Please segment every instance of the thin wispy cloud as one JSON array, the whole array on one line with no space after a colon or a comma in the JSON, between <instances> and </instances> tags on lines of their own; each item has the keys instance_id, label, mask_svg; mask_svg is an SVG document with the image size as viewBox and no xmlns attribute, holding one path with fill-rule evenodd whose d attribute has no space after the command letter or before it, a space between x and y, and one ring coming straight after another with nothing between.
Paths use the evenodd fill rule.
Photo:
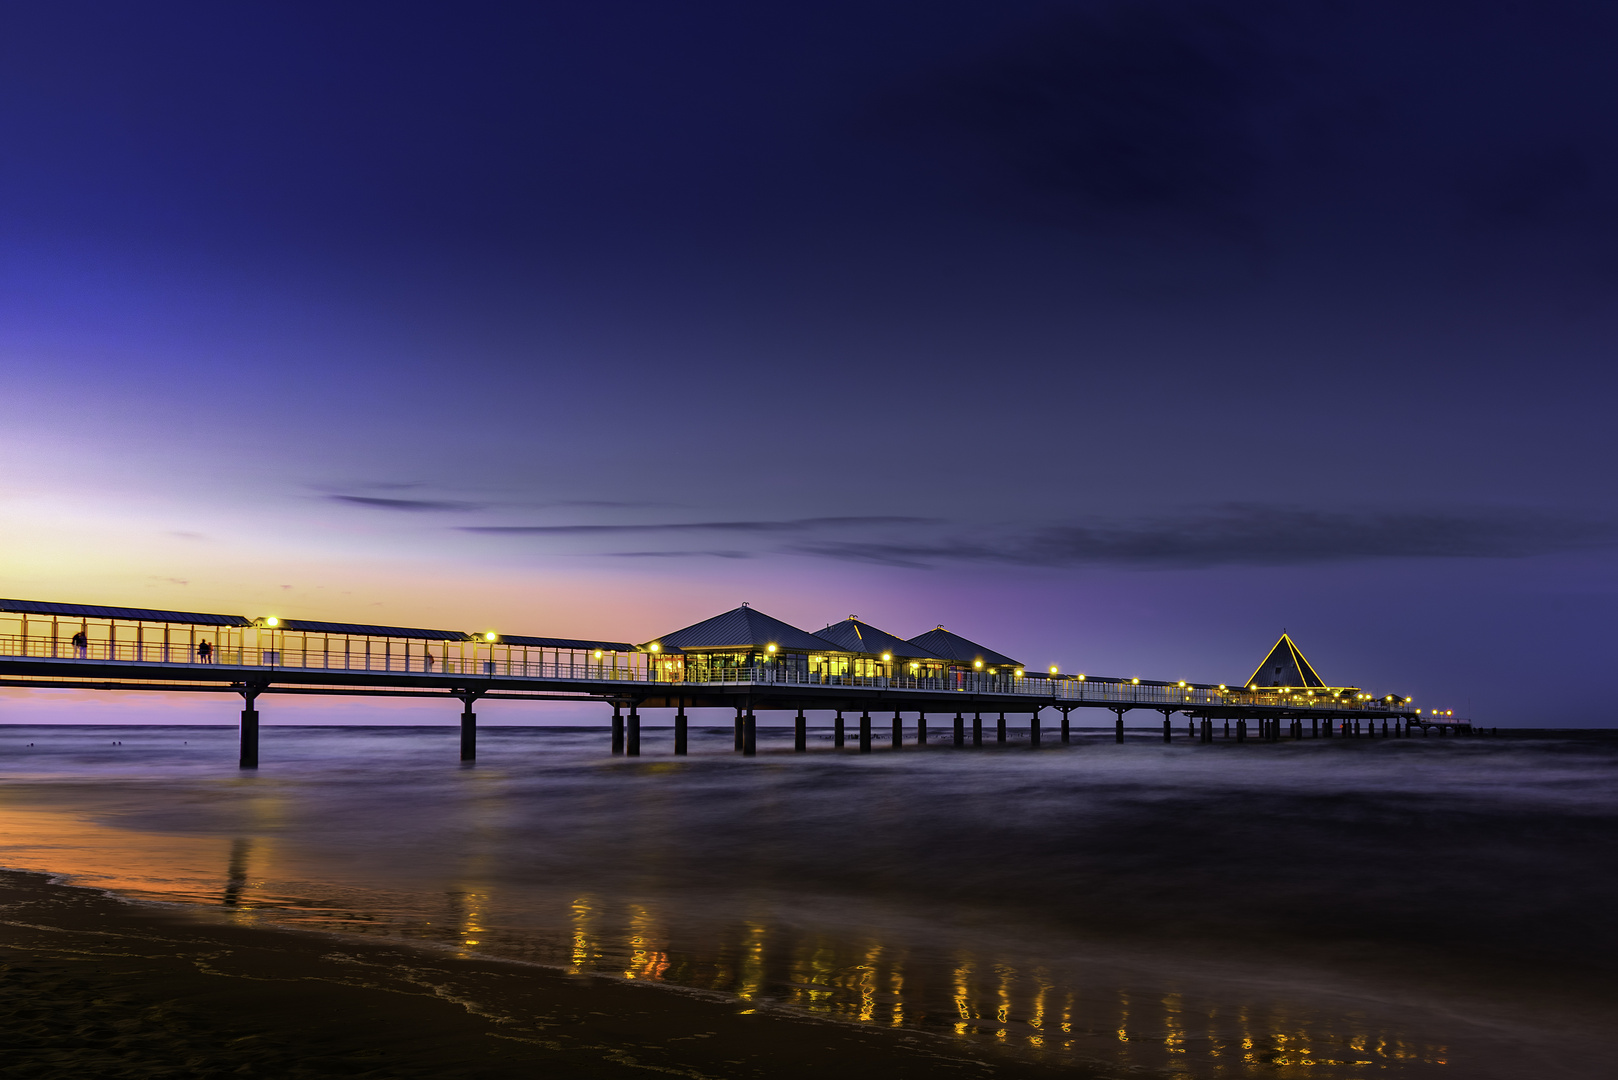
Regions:
<instances>
[{"instance_id":1,"label":"thin wispy cloud","mask_svg":"<svg viewBox=\"0 0 1618 1080\"><path fill-rule=\"evenodd\" d=\"M381 510L419 513L482 510L487 505L457 500L415 499L335 494L325 496L329 501Z\"/></svg>"},{"instance_id":2,"label":"thin wispy cloud","mask_svg":"<svg viewBox=\"0 0 1618 1080\"><path fill-rule=\"evenodd\" d=\"M702 532L771 534L846 527L938 524L938 519L901 516L834 516L784 520L747 520L626 524L512 525L460 526L461 531L484 534L550 536L622 535L628 534Z\"/></svg>"},{"instance_id":3,"label":"thin wispy cloud","mask_svg":"<svg viewBox=\"0 0 1618 1080\"><path fill-rule=\"evenodd\" d=\"M1051 526L990 537L947 537L916 541L820 541L792 545L790 552L833 559L913 567L959 562L1059 567L1105 565L1151 569L1201 568L1226 565L1289 566L1402 558L1518 558L1618 545L1618 522L1525 511L1486 510L1424 513L1402 512L1353 513L1237 504L1175 518Z\"/></svg>"}]
</instances>

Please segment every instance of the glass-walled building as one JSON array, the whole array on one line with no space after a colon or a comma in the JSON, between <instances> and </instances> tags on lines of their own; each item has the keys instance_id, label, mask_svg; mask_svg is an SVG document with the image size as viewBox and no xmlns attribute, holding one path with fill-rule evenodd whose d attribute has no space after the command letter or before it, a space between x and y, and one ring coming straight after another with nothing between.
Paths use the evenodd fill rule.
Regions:
<instances>
[{"instance_id":1,"label":"glass-walled building","mask_svg":"<svg viewBox=\"0 0 1618 1080\"><path fill-rule=\"evenodd\" d=\"M756 677L802 682L810 681L811 674L824 669L833 658L847 658L833 643L744 605L733 610L659 637L641 646L644 652L662 658L679 657L678 678L669 681L711 682L740 681ZM665 673L674 674L673 664L659 669Z\"/></svg>"},{"instance_id":2,"label":"glass-walled building","mask_svg":"<svg viewBox=\"0 0 1618 1080\"><path fill-rule=\"evenodd\" d=\"M824 639L844 652L825 656L822 669L827 675L851 675L869 678L888 678L938 679L944 677L950 665L946 659L926 648L869 625L852 616L816 632L814 636Z\"/></svg>"}]
</instances>

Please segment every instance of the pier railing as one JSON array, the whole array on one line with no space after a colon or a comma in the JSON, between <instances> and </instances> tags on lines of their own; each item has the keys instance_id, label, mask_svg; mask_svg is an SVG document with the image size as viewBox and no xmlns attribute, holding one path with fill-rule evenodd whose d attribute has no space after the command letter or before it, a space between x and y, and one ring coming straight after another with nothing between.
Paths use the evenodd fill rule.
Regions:
<instances>
[{"instance_id":1,"label":"pier railing","mask_svg":"<svg viewBox=\"0 0 1618 1080\"><path fill-rule=\"evenodd\" d=\"M937 677L844 675L773 664L731 667L699 679L659 677L655 657L640 653L566 654L543 660L481 655L474 658L452 653L376 653L345 649L271 649L219 646L205 660L192 645L180 643L89 642L76 646L64 640L0 635L0 657L43 658L70 661L164 666L180 670L236 669L251 674L341 671L553 681L626 682L657 686L750 685L860 688L938 693L973 693L1043 699L1058 707L1065 704L1140 707L1250 706L1331 711L1356 714L1389 712L1386 702L1333 695L1314 695L1064 678L1030 678L956 671Z\"/></svg>"}]
</instances>

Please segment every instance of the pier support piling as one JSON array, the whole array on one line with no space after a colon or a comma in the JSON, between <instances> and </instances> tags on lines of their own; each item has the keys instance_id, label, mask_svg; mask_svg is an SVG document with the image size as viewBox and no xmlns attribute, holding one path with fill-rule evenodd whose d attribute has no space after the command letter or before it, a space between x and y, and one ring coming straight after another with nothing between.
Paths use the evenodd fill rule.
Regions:
<instances>
[{"instance_id":1,"label":"pier support piling","mask_svg":"<svg viewBox=\"0 0 1618 1080\"><path fill-rule=\"evenodd\" d=\"M1033 713L1031 719L1029 732L1030 746L1037 749L1041 744L1042 731L1041 726L1040 710L1036 708Z\"/></svg>"},{"instance_id":2,"label":"pier support piling","mask_svg":"<svg viewBox=\"0 0 1618 1080\"><path fill-rule=\"evenodd\" d=\"M626 746L626 752L628 756L640 756L641 718L636 705L632 704L628 716L628 724Z\"/></svg>"},{"instance_id":3,"label":"pier support piling","mask_svg":"<svg viewBox=\"0 0 1618 1080\"><path fill-rule=\"evenodd\" d=\"M923 747L927 742L928 731L927 726L926 712L923 710L918 713L916 744Z\"/></svg>"},{"instance_id":4,"label":"pier support piling","mask_svg":"<svg viewBox=\"0 0 1618 1080\"><path fill-rule=\"evenodd\" d=\"M612 720L611 739L611 753L615 755L623 754L624 747L624 721L620 706L614 705Z\"/></svg>"},{"instance_id":5,"label":"pier support piling","mask_svg":"<svg viewBox=\"0 0 1618 1080\"><path fill-rule=\"evenodd\" d=\"M1163 740L1166 745L1171 742L1172 735L1171 726L1171 713L1165 711L1163 715Z\"/></svg>"},{"instance_id":6,"label":"pier support piling","mask_svg":"<svg viewBox=\"0 0 1618 1080\"><path fill-rule=\"evenodd\" d=\"M1007 741L1007 729L1005 713L1001 711L998 715L996 734L997 744L1004 745Z\"/></svg>"},{"instance_id":7,"label":"pier support piling","mask_svg":"<svg viewBox=\"0 0 1618 1080\"><path fill-rule=\"evenodd\" d=\"M678 756L688 755L688 718L683 703L678 707L675 719L674 740L674 754Z\"/></svg>"},{"instance_id":8,"label":"pier support piling","mask_svg":"<svg viewBox=\"0 0 1618 1080\"><path fill-rule=\"evenodd\" d=\"M962 712L957 712L954 721L953 739L955 747L964 747L965 741L964 716Z\"/></svg>"},{"instance_id":9,"label":"pier support piling","mask_svg":"<svg viewBox=\"0 0 1618 1080\"><path fill-rule=\"evenodd\" d=\"M840 749L844 747L846 742L845 721L842 709L836 711L834 726L834 747Z\"/></svg>"},{"instance_id":10,"label":"pier support piling","mask_svg":"<svg viewBox=\"0 0 1618 1080\"><path fill-rule=\"evenodd\" d=\"M259 716L256 710L256 699L261 690L255 688L241 691L244 706L241 712L239 735L239 769L257 769L259 764Z\"/></svg>"},{"instance_id":11,"label":"pier support piling","mask_svg":"<svg viewBox=\"0 0 1618 1080\"><path fill-rule=\"evenodd\" d=\"M794 735L794 752L807 752L807 723L804 710L799 709L795 718Z\"/></svg>"},{"instance_id":12,"label":"pier support piling","mask_svg":"<svg viewBox=\"0 0 1618 1080\"><path fill-rule=\"evenodd\" d=\"M1061 708L1061 713L1060 740L1062 744L1070 744L1071 740L1071 735L1070 718L1071 708Z\"/></svg>"},{"instance_id":13,"label":"pier support piling","mask_svg":"<svg viewBox=\"0 0 1618 1080\"><path fill-rule=\"evenodd\" d=\"M753 710L750 706L746 712L743 725L743 742L742 753L746 756L754 756L756 752L756 719Z\"/></svg>"},{"instance_id":14,"label":"pier support piling","mask_svg":"<svg viewBox=\"0 0 1618 1080\"><path fill-rule=\"evenodd\" d=\"M900 748L903 744L903 731L902 714L899 710L895 710L892 722L892 745L894 749Z\"/></svg>"},{"instance_id":15,"label":"pier support piling","mask_svg":"<svg viewBox=\"0 0 1618 1080\"><path fill-rule=\"evenodd\" d=\"M860 718L859 747L859 753L870 753L872 749L872 726L869 710L864 710Z\"/></svg>"},{"instance_id":16,"label":"pier support piling","mask_svg":"<svg viewBox=\"0 0 1618 1080\"><path fill-rule=\"evenodd\" d=\"M1124 741L1124 728L1123 717L1126 710L1120 709L1115 709L1116 718L1115 727L1115 742L1121 745Z\"/></svg>"},{"instance_id":17,"label":"pier support piling","mask_svg":"<svg viewBox=\"0 0 1618 1080\"><path fill-rule=\"evenodd\" d=\"M975 747L981 747L983 743L983 733L981 712L974 712L972 732L972 742Z\"/></svg>"},{"instance_id":18,"label":"pier support piling","mask_svg":"<svg viewBox=\"0 0 1618 1080\"><path fill-rule=\"evenodd\" d=\"M734 743L733 748L734 752L743 752L745 739L744 730L744 711L741 707L737 707L734 723Z\"/></svg>"},{"instance_id":19,"label":"pier support piling","mask_svg":"<svg viewBox=\"0 0 1618 1080\"><path fill-rule=\"evenodd\" d=\"M463 696L463 710L460 720L460 752L459 758L462 762L476 760L476 742L477 738L476 715L472 708L477 696L476 694Z\"/></svg>"}]
</instances>

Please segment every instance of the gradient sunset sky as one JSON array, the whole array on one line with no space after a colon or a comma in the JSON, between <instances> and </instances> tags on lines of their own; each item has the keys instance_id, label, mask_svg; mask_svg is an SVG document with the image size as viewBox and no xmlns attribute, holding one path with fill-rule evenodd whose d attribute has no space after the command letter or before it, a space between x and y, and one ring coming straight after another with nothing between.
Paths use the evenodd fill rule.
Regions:
<instances>
[{"instance_id":1,"label":"gradient sunset sky","mask_svg":"<svg viewBox=\"0 0 1618 1080\"><path fill-rule=\"evenodd\" d=\"M1609 725L1617 601L1614 344L1618 339L1618 6L1599 2L951 3L67 3L16 5L0 21L0 558L0 596L641 641L745 602L809 630L852 614L906 637L940 624L1032 664L1114 676L1242 680L1285 628L1328 680L1401 693L1499 725Z\"/></svg>"}]
</instances>

